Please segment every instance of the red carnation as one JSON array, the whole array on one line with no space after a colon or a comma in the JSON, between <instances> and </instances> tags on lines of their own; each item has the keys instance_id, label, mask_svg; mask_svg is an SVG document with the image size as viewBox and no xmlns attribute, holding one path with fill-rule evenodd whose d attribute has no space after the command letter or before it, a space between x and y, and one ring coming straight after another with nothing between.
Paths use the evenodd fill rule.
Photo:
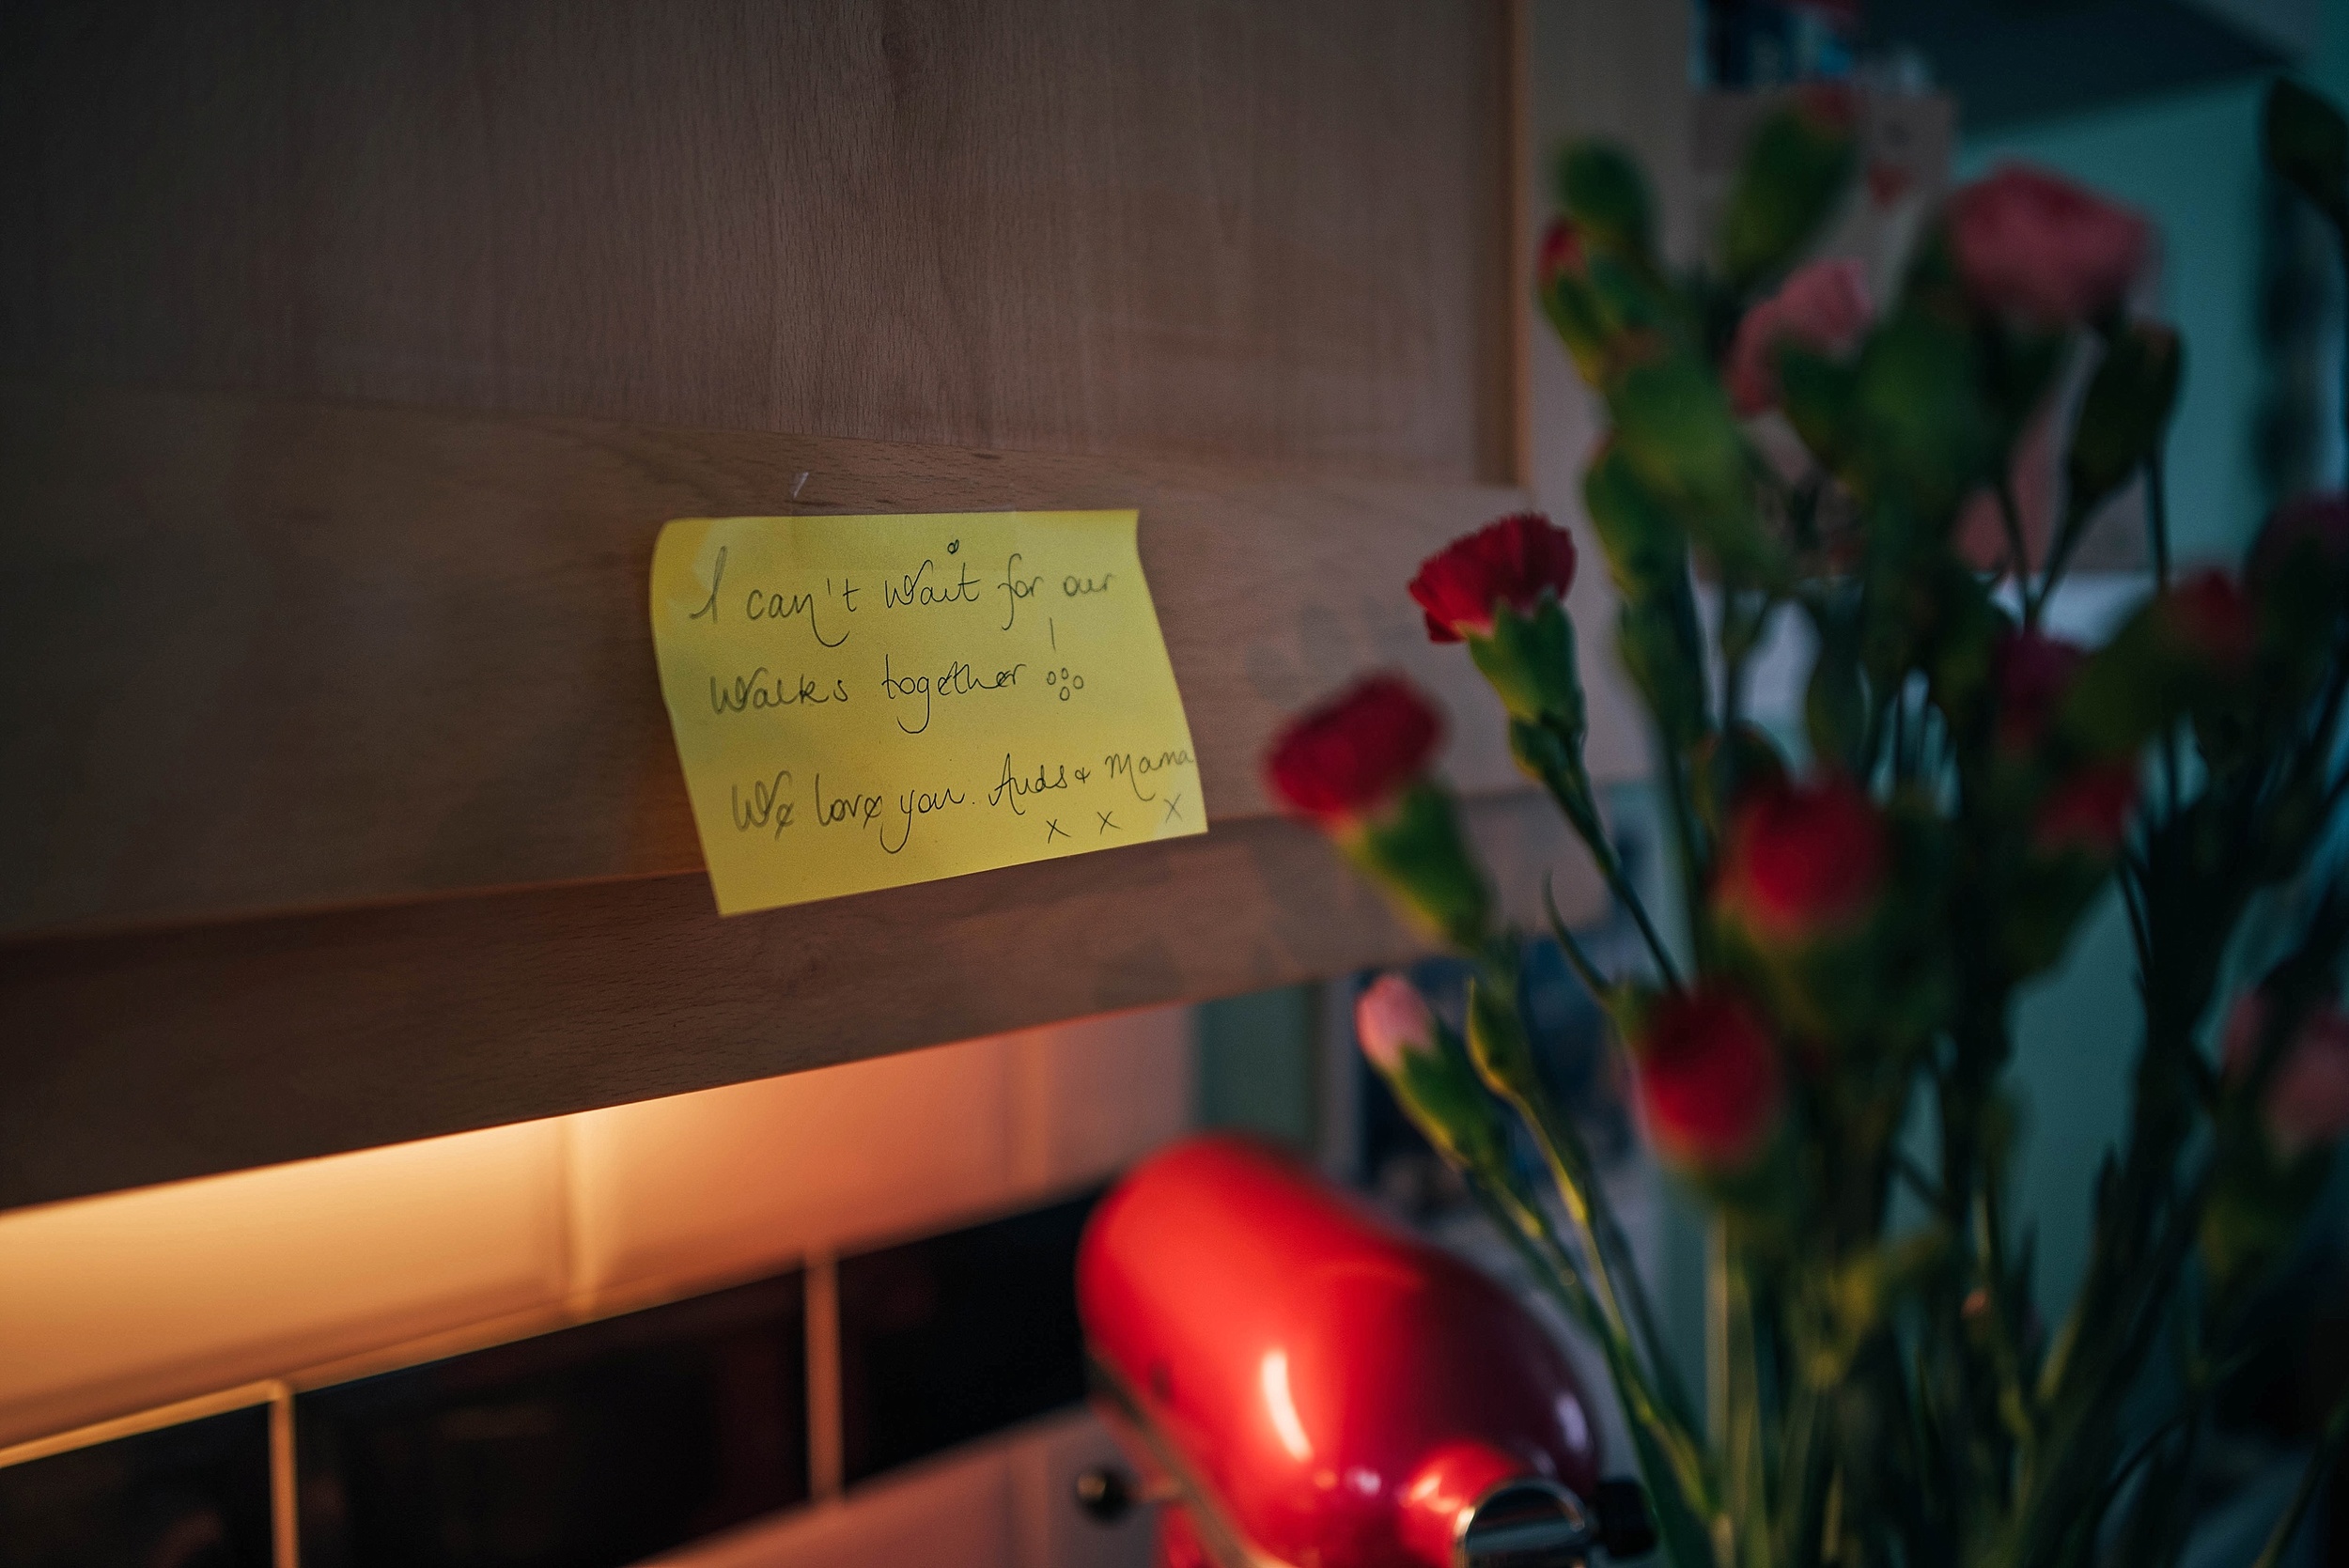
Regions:
<instances>
[{"instance_id":1,"label":"red carnation","mask_svg":"<svg viewBox=\"0 0 2349 1568\"><path fill-rule=\"evenodd\" d=\"M1726 1174L1749 1167L1766 1147L1783 1110L1782 1065L1771 1038L1750 1008L1734 993L1709 988L1665 998L1655 1006L1633 1047L1639 1096L1651 1140L1665 1159L1683 1167Z\"/></svg>"},{"instance_id":2,"label":"red carnation","mask_svg":"<svg viewBox=\"0 0 2349 1568\"><path fill-rule=\"evenodd\" d=\"M1579 275L1584 268L1583 250L1577 227L1563 216L1554 219L1545 232L1538 255L1536 278L1539 290L1546 295L1554 289L1561 278L1569 273Z\"/></svg>"},{"instance_id":3,"label":"red carnation","mask_svg":"<svg viewBox=\"0 0 2349 1568\"><path fill-rule=\"evenodd\" d=\"M2161 623L2170 636L2190 655L2226 674L2241 674L2248 664L2255 649L2257 631L2250 605L2238 584L2220 569L2205 568L2172 585L2160 606Z\"/></svg>"},{"instance_id":4,"label":"red carnation","mask_svg":"<svg viewBox=\"0 0 2349 1568\"><path fill-rule=\"evenodd\" d=\"M2336 1004L2324 1001L2303 1020L2270 1078L2263 1110L2270 1138L2286 1158L2349 1134L2349 1019ZM2263 988L2245 992L2231 1011L2223 1034L2222 1065L2228 1080L2238 1080L2249 1071L2274 1003Z\"/></svg>"},{"instance_id":5,"label":"red carnation","mask_svg":"<svg viewBox=\"0 0 2349 1568\"><path fill-rule=\"evenodd\" d=\"M1535 512L1507 516L1454 542L1423 562L1408 586L1411 597L1424 611L1429 637L1438 643L1457 642L1468 636L1490 637L1498 606L1505 604L1520 615L1531 616L1547 591L1563 602L1576 575L1577 554L1572 536Z\"/></svg>"},{"instance_id":6,"label":"red carnation","mask_svg":"<svg viewBox=\"0 0 2349 1568\"><path fill-rule=\"evenodd\" d=\"M2032 751L2044 740L2087 653L2077 644L2032 630L2008 631L2001 635L1993 653L1998 701L1997 740L2000 749L2013 754Z\"/></svg>"},{"instance_id":7,"label":"red carnation","mask_svg":"<svg viewBox=\"0 0 2349 1568\"><path fill-rule=\"evenodd\" d=\"M2317 565L2336 572L2349 563L2349 492L2326 491L2301 495L2279 505L2263 525L2249 552L2245 576L2255 589L2273 582L2304 553L2312 553Z\"/></svg>"},{"instance_id":8,"label":"red carnation","mask_svg":"<svg viewBox=\"0 0 2349 1568\"><path fill-rule=\"evenodd\" d=\"M1889 833L1880 809L1848 777L1833 773L1809 784L1766 786L1740 804L1731 821L1719 899L1757 939L1789 944L1856 924L1875 908L1886 882L1890 858Z\"/></svg>"},{"instance_id":9,"label":"red carnation","mask_svg":"<svg viewBox=\"0 0 2349 1568\"><path fill-rule=\"evenodd\" d=\"M2151 233L2141 217L2043 170L2010 163L1958 191L1950 203L1947 224L1956 264L1968 294L1983 308L2043 330L2054 330L2096 318L2117 307L2142 267Z\"/></svg>"},{"instance_id":10,"label":"red carnation","mask_svg":"<svg viewBox=\"0 0 2349 1568\"><path fill-rule=\"evenodd\" d=\"M1425 772L1441 735L1441 718L1426 698L1401 677L1384 674L1367 676L1329 702L1293 720L1274 739L1267 753L1264 775L1268 791L1288 809L1328 826L1341 826L1379 813Z\"/></svg>"},{"instance_id":11,"label":"red carnation","mask_svg":"<svg viewBox=\"0 0 2349 1568\"><path fill-rule=\"evenodd\" d=\"M2138 769L2134 763L2114 762L2087 767L2055 788L2042 804L2033 824L2033 847L2044 855L2077 850L2103 860L2117 854L2139 790Z\"/></svg>"}]
</instances>

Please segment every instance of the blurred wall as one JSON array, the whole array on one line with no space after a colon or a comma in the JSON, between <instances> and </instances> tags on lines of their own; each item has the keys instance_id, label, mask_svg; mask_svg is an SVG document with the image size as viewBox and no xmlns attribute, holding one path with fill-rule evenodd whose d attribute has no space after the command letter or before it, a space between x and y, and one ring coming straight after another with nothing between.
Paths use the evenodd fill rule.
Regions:
<instances>
[{"instance_id":1,"label":"blurred wall","mask_svg":"<svg viewBox=\"0 0 2349 1568\"><path fill-rule=\"evenodd\" d=\"M2178 326L2186 344L2182 401L2172 427L2169 468L2172 536L2180 558L2237 559L2262 517L2264 492L2256 460L2256 427L2265 375L2259 329L2263 225L2258 118L2266 83L2258 78L1963 141L1959 173L1968 178L2009 157L2045 164L2129 203L2146 213L2160 229L2162 266L2158 309ZM2127 1067L2139 1034L2126 923L2114 897L2090 920L2066 965L2024 996L2020 1022L2017 1078L2030 1115L2015 1209L2039 1228L2039 1299L2051 1319L2067 1307L2087 1261L2092 1182L2104 1149L2121 1133L2127 1107ZM2349 101L2349 7L2326 6L2319 52L2303 77L2337 100ZM2334 484L2341 480L2337 403L2321 451Z\"/></svg>"}]
</instances>

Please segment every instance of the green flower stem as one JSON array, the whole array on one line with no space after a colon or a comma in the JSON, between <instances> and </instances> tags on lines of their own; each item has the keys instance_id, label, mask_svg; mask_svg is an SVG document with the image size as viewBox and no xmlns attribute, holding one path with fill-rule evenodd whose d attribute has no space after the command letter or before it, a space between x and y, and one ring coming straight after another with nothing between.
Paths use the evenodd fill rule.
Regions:
<instances>
[{"instance_id":1,"label":"green flower stem","mask_svg":"<svg viewBox=\"0 0 2349 1568\"><path fill-rule=\"evenodd\" d=\"M1707 966L1709 957L1705 925L1700 915L1706 907L1706 892L1710 872L1705 842L1694 807L1685 756L1669 751L1662 758L1666 798L1688 930L1694 950L1694 966L1701 973Z\"/></svg>"},{"instance_id":2,"label":"green flower stem","mask_svg":"<svg viewBox=\"0 0 2349 1568\"><path fill-rule=\"evenodd\" d=\"M1532 1135L1563 1203L1588 1265L1597 1298L1613 1330L1651 1366L1666 1409L1686 1430L1693 1415L1665 1346L1644 1287L1630 1258L1630 1250L1596 1176L1595 1165L1576 1128L1550 1101L1534 1072L1517 1000L1517 977L1512 951L1500 947L1485 955L1482 976L1472 984L1470 1000L1470 1057L1486 1087L1511 1108Z\"/></svg>"},{"instance_id":3,"label":"green flower stem","mask_svg":"<svg viewBox=\"0 0 2349 1568\"><path fill-rule=\"evenodd\" d=\"M2034 600L2030 585L2031 576L2028 547L2021 522L2019 508L2013 491L2011 472L2001 465L1995 489L2000 520L2009 552L2011 573L2015 580L2027 628L2036 628L2045 598Z\"/></svg>"},{"instance_id":4,"label":"green flower stem","mask_svg":"<svg viewBox=\"0 0 2349 1568\"><path fill-rule=\"evenodd\" d=\"M2038 1453L2041 1464L2018 1471L2005 1549L1994 1561L2026 1566L2046 1561L2109 1469L2116 1449L2119 1411L2163 1319L2170 1287L2192 1245L2201 1208L2199 1190L2176 1205L2158 1242L2123 1281L2122 1298L2110 1310L2084 1319L2078 1312L2088 1296L2086 1288L2047 1370L2057 1374L2052 1386L2043 1374L2042 1399L2051 1411ZM2092 1343L2082 1338L2090 1322L2097 1328Z\"/></svg>"},{"instance_id":5,"label":"green flower stem","mask_svg":"<svg viewBox=\"0 0 2349 1568\"><path fill-rule=\"evenodd\" d=\"M1821 1462L1827 1455L1827 1423L1820 1420L1824 1395L1810 1378L1798 1378L1790 1393L1782 1422L1779 1469L1775 1490L1777 1536L1774 1545L1779 1559L1790 1564L1820 1561L1825 1554L1817 1549L1824 1530L1829 1467Z\"/></svg>"},{"instance_id":6,"label":"green flower stem","mask_svg":"<svg viewBox=\"0 0 2349 1568\"><path fill-rule=\"evenodd\" d=\"M1463 1172L1491 1221L1568 1317L1586 1331L1599 1346L1627 1413L1667 1466L1667 1476L1648 1478L1652 1488L1659 1479L1668 1480L1689 1512L1710 1520L1719 1513L1704 1457L1692 1434L1660 1405L1627 1339L1600 1305L1599 1298L1544 1210L1517 1188L1512 1176L1496 1158L1488 1164L1484 1158ZM1658 1509L1659 1520L1670 1511Z\"/></svg>"},{"instance_id":7,"label":"green flower stem","mask_svg":"<svg viewBox=\"0 0 2349 1568\"><path fill-rule=\"evenodd\" d=\"M1725 1475L1736 1562L1743 1568L1770 1568L1771 1547L1762 1396L1754 1319L1753 1280L1724 1217L1712 1225L1711 1289L1708 1293L1709 1335L1719 1354L1719 1374L1709 1373L1717 1404L1713 1438Z\"/></svg>"},{"instance_id":8,"label":"green flower stem","mask_svg":"<svg viewBox=\"0 0 2349 1568\"><path fill-rule=\"evenodd\" d=\"M1544 878L1544 903L1553 938L1591 996L1603 1005L1610 989L1609 984L1565 924L1556 906L1552 876L1546 873Z\"/></svg>"},{"instance_id":9,"label":"green flower stem","mask_svg":"<svg viewBox=\"0 0 2349 1568\"><path fill-rule=\"evenodd\" d=\"M2320 1486L2339 1457L2345 1440L2349 1440L2349 1398L2342 1399L2332 1411L2317 1447L2305 1467L2296 1488L2283 1514L2278 1520L2251 1568L2276 1568Z\"/></svg>"},{"instance_id":10,"label":"green flower stem","mask_svg":"<svg viewBox=\"0 0 2349 1568\"><path fill-rule=\"evenodd\" d=\"M2039 1433L2039 1412L2025 1377L2022 1358L2012 1333L2017 1315L2006 1272L1995 1181L1986 1173L1975 1207L1975 1253L1981 1264L1982 1286L1985 1294L1990 1359L1997 1385L1999 1412L2016 1446L2020 1464L2027 1469L2033 1466Z\"/></svg>"},{"instance_id":11,"label":"green flower stem","mask_svg":"<svg viewBox=\"0 0 2349 1568\"><path fill-rule=\"evenodd\" d=\"M1663 1340L1649 1296L1630 1256L1630 1250L1578 1132L1545 1096L1524 1098L1510 1094L1510 1103L1532 1131L1593 1265L1594 1274L1611 1316L1644 1353L1666 1406L1685 1426L1694 1421L1691 1403ZM1615 1281L1619 1270L1624 1281L1619 1292ZM1629 1302L1627 1318L1623 1302Z\"/></svg>"},{"instance_id":12,"label":"green flower stem","mask_svg":"<svg viewBox=\"0 0 2349 1568\"><path fill-rule=\"evenodd\" d=\"M1527 758L1528 748L1517 748L1521 761L1532 760L1533 770L1592 857L1611 893L1629 913L1666 986L1676 991L1684 987L1679 972L1644 904L1625 875L1621 861L1597 816L1595 790L1578 750L1562 745L1548 748L1535 759ZM1552 905L1553 925L1563 931L1563 922L1556 921ZM1604 996L1599 988L1594 987L1595 996Z\"/></svg>"}]
</instances>

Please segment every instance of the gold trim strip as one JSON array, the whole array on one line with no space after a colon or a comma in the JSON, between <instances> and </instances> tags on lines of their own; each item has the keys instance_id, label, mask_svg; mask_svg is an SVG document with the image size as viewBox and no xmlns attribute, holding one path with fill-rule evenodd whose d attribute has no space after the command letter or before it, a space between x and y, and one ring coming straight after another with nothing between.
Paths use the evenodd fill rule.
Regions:
<instances>
[{"instance_id":1,"label":"gold trim strip","mask_svg":"<svg viewBox=\"0 0 2349 1568\"><path fill-rule=\"evenodd\" d=\"M135 1436L214 1415L271 1403L285 1383L272 1379L253 1382L98 1421L41 1437L0 1447L0 1469L104 1442Z\"/></svg>"}]
</instances>

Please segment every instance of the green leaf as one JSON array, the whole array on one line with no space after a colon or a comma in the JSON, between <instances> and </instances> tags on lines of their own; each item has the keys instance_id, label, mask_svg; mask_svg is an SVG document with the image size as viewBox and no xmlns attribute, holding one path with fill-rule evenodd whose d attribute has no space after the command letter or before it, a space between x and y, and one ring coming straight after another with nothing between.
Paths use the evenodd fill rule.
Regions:
<instances>
[{"instance_id":1,"label":"green leaf","mask_svg":"<svg viewBox=\"0 0 2349 1568\"><path fill-rule=\"evenodd\" d=\"M1735 511L1748 503L1750 469L1743 438L1724 391L1711 370L1690 354L1672 354L1633 366L1610 402L1619 443L1631 465L1654 493L1674 505L1688 522L1693 514Z\"/></svg>"},{"instance_id":2,"label":"green leaf","mask_svg":"<svg viewBox=\"0 0 2349 1568\"><path fill-rule=\"evenodd\" d=\"M2339 228L2349 234L2349 123L2329 101L2288 80L2278 80L2269 91L2263 119L2263 151L2268 165L2305 194Z\"/></svg>"},{"instance_id":3,"label":"green leaf","mask_svg":"<svg viewBox=\"0 0 2349 1568\"><path fill-rule=\"evenodd\" d=\"M1678 522L1651 496L1619 444L1610 442L1591 464L1584 476L1584 498L1618 595L1627 602L1645 603L1665 598L1688 581L1688 565L1687 535Z\"/></svg>"},{"instance_id":4,"label":"green leaf","mask_svg":"<svg viewBox=\"0 0 2349 1568\"><path fill-rule=\"evenodd\" d=\"M1427 1141L1455 1167L1471 1175L1491 1172L1504 1157L1505 1132L1500 1110L1481 1087L1456 1038L1439 1028L1437 1050L1404 1052L1387 1078L1400 1105Z\"/></svg>"},{"instance_id":5,"label":"green leaf","mask_svg":"<svg viewBox=\"0 0 2349 1568\"><path fill-rule=\"evenodd\" d=\"M1757 463L1717 376L1692 354L1674 353L1639 363L1626 371L1609 400L1620 451L1648 492L1670 508L1694 540L1711 555L1727 580L1745 584L1781 586L1792 576L1783 548L1764 530L1753 501Z\"/></svg>"},{"instance_id":6,"label":"green leaf","mask_svg":"<svg viewBox=\"0 0 2349 1568\"><path fill-rule=\"evenodd\" d=\"M1693 609L1684 583L1681 603L1666 600L1624 604L1618 623L1617 651L1626 674L1644 700L1658 735L1675 753L1684 752L1702 736L1707 722L1704 673L1700 650L1694 648Z\"/></svg>"},{"instance_id":7,"label":"green leaf","mask_svg":"<svg viewBox=\"0 0 2349 1568\"><path fill-rule=\"evenodd\" d=\"M2175 331L2157 323L2137 321L2111 339L2085 395L2067 458L2066 513L2049 558L2049 581L2058 576L2097 506L2130 480L2155 452L2172 411L2181 374L2181 347Z\"/></svg>"},{"instance_id":8,"label":"green leaf","mask_svg":"<svg viewBox=\"0 0 2349 1568\"><path fill-rule=\"evenodd\" d=\"M1521 615L1505 604L1497 606L1491 637L1469 637L1470 656L1513 718L1546 721L1573 737L1578 749L1585 727L1585 709L1572 624L1554 597L1546 593L1532 615Z\"/></svg>"},{"instance_id":9,"label":"green leaf","mask_svg":"<svg viewBox=\"0 0 2349 1568\"><path fill-rule=\"evenodd\" d=\"M1918 516L1946 520L1968 492L1993 476L1999 453L1992 412L1982 395L1982 368L1974 337L1960 323L1921 310L1904 309L1870 336L1859 362L1854 391L1854 473L1872 498L1898 498Z\"/></svg>"},{"instance_id":10,"label":"green leaf","mask_svg":"<svg viewBox=\"0 0 2349 1568\"><path fill-rule=\"evenodd\" d=\"M1468 990L1467 1034L1469 1055L1485 1085L1512 1103L1529 1105L1539 1101L1543 1093L1531 1047L1512 1006L1483 981L1471 979Z\"/></svg>"},{"instance_id":11,"label":"green leaf","mask_svg":"<svg viewBox=\"0 0 2349 1568\"><path fill-rule=\"evenodd\" d=\"M1840 473L1847 459L1848 429L1857 379L1853 366L1786 344L1776 354L1781 384L1781 407L1810 451L1824 468Z\"/></svg>"},{"instance_id":12,"label":"green leaf","mask_svg":"<svg viewBox=\"0 0 2349 1568\"><path fill-rule=\"evenodd\" d=\"M1848 119L1822 114L1797 101L1775 111L1766 118L1751 140L1725 210L1719 248L1723 274L1741 292L1788 265L1829 217L1858 165L1857 137Z\"/></svg>"},{"instance_id":13,"label":"green leaf","mask_svg":"<svg viewBox=\"0 0 2349 1568\"><path fill-rule=\"evenodd\" d=\"M2213 676L2197 660L2179 654L2165 625L2166 608L2158 597L2137 609L2107 643L2093 651L2069 685L2057 719L2062 739L2087 755L2103 758L2132 757L2212 694Z\"/></svg>"},{"instance_id":14,"label":"green leaf","mask_svg":"<svg viewBox=\"0 0 2349 1568\"><path fill-rule=\"evenodd\" d=\"M1464 951L1476 949L1486 938L1491 920L1491 894L1481 870L1463 835L1451 797L1432 782L1412 785L1388 818L1373 822L1343 844L1360 867L1388 889L1400 906L1424 926Z\"/></svg>"}]
</instances>

